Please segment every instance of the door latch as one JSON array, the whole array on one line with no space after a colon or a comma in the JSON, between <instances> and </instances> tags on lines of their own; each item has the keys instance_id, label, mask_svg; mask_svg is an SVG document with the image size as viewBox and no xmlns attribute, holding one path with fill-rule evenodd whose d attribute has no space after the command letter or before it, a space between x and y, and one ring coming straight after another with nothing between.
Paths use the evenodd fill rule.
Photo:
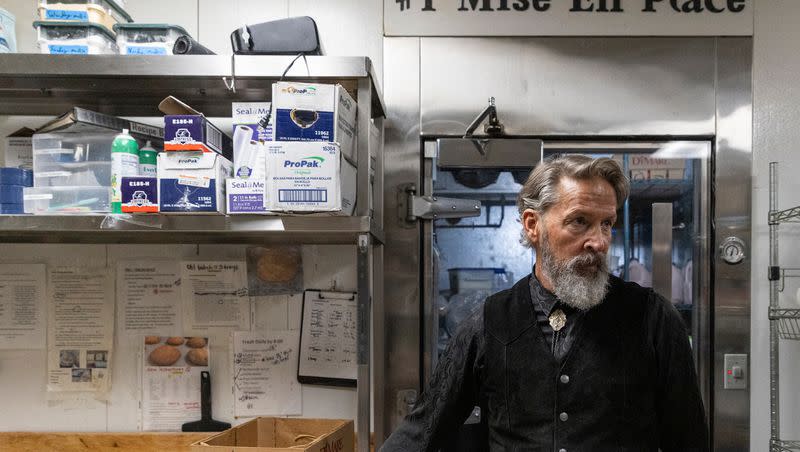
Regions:
<instances>
[{"instance_id":1,"label":"door latch","mask_svg":"<svg viewBox=\"0 0 800 452\"><path fill-rule=\"evenodd\" d=\"M401 219L408 223L412 223L420 219L434 220L448 218L457 218L476 217L481 215L481 202L477 200L473 200L456 198L446 198L434 196L416 196L416 186L413 184L407 184L399 188L401 189L399 206Z\"/></svg>"}]
</instances>

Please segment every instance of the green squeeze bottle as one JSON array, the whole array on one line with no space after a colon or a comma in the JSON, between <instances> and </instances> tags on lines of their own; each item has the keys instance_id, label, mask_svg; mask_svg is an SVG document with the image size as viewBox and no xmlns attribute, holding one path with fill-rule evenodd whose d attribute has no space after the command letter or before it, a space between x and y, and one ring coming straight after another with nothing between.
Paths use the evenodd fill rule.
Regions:
<instances>
[{"instance_id":1,"label":"green squeeze bottle","mask_svg":"<svg viewBox=\"0 0 800 452\"><path fill-rule=\"evenodd\" d=\"M152 146L150 141L147 141L145 146L139 149L139 175L143 177L148 177L157 178L157 151Z\"/></svg>"},{"instance_id":2,"label":"green squeeze bottle","mask_svg":"<svg viewBox=\"0 0 800 452\"><path fill-rule=\"evenodd\" d=\"M134 177L139 175L139 150L138 145L135 139L129 135L127 129L123 129L122 133L116 136L112 142L111 151L111 191L112 189L111 207L112 213L122 213L121 207L122 203L121 182L122 177Z\"/></svg>"}]
</instances>

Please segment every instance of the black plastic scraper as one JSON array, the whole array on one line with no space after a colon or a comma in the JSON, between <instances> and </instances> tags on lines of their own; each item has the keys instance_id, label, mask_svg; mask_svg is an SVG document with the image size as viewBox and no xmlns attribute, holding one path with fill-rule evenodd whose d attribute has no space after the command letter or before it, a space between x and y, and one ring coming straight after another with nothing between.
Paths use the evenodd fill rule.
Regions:
<instances>
[{"instance_id":1,"label":"black plastic scraper","mask_svg":"<svg viewBox=\"0 0 800 452\"><path fill-rule=\"evenodd\" d=\"M212 419L211 388L210 375L208 371L201 371L201 420L182 424L182 431L187 432L209 432L222 431L230 428L231 424L224 422L217 421Z\"/></svg>"}]
</instances>

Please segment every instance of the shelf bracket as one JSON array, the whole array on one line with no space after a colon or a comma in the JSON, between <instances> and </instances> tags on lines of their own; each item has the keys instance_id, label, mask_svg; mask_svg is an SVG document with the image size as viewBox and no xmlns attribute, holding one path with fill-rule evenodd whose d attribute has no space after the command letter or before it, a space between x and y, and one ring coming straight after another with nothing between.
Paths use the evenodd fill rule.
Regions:
<instances>
[{"instance_id":1,"label":"shelf bracket","mask_svg":"<svg viewBox=\"0 0 800 452\"><path fill-rule=\"evenodd\" d=\"M230 91L235 94L236 92L236 86L235 63L235 55L231 55L231 75L230 80L226 77L222 77L222 80L226 88Z\"/></svg>"}]
</instances>

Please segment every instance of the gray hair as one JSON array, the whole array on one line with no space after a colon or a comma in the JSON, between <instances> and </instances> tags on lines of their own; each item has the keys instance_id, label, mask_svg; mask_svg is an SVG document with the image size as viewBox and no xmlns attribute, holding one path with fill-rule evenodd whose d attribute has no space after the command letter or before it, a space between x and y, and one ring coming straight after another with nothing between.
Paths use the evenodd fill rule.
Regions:
<instances>
[{"instance_id":1,"label":"gray hair","mask_svg":"<svg viewBox=\"0 0 800 452\"><path fill-rule=\"evenodd\" d=\"M551 156L543 161L532 171L519 193L517 199L517 205L520 217L527 208L542 214L559 201L558 185L562 178L566 177L578 180L586 180L598 177L608 182L612 187L616 195L617 207L621 207L628 195L630 186L627 178L619 164L615 160L606 157L596 158L579 154ZM522 243L527 246L531 246L523 230Z\"/></svg>"}]
</instances>

